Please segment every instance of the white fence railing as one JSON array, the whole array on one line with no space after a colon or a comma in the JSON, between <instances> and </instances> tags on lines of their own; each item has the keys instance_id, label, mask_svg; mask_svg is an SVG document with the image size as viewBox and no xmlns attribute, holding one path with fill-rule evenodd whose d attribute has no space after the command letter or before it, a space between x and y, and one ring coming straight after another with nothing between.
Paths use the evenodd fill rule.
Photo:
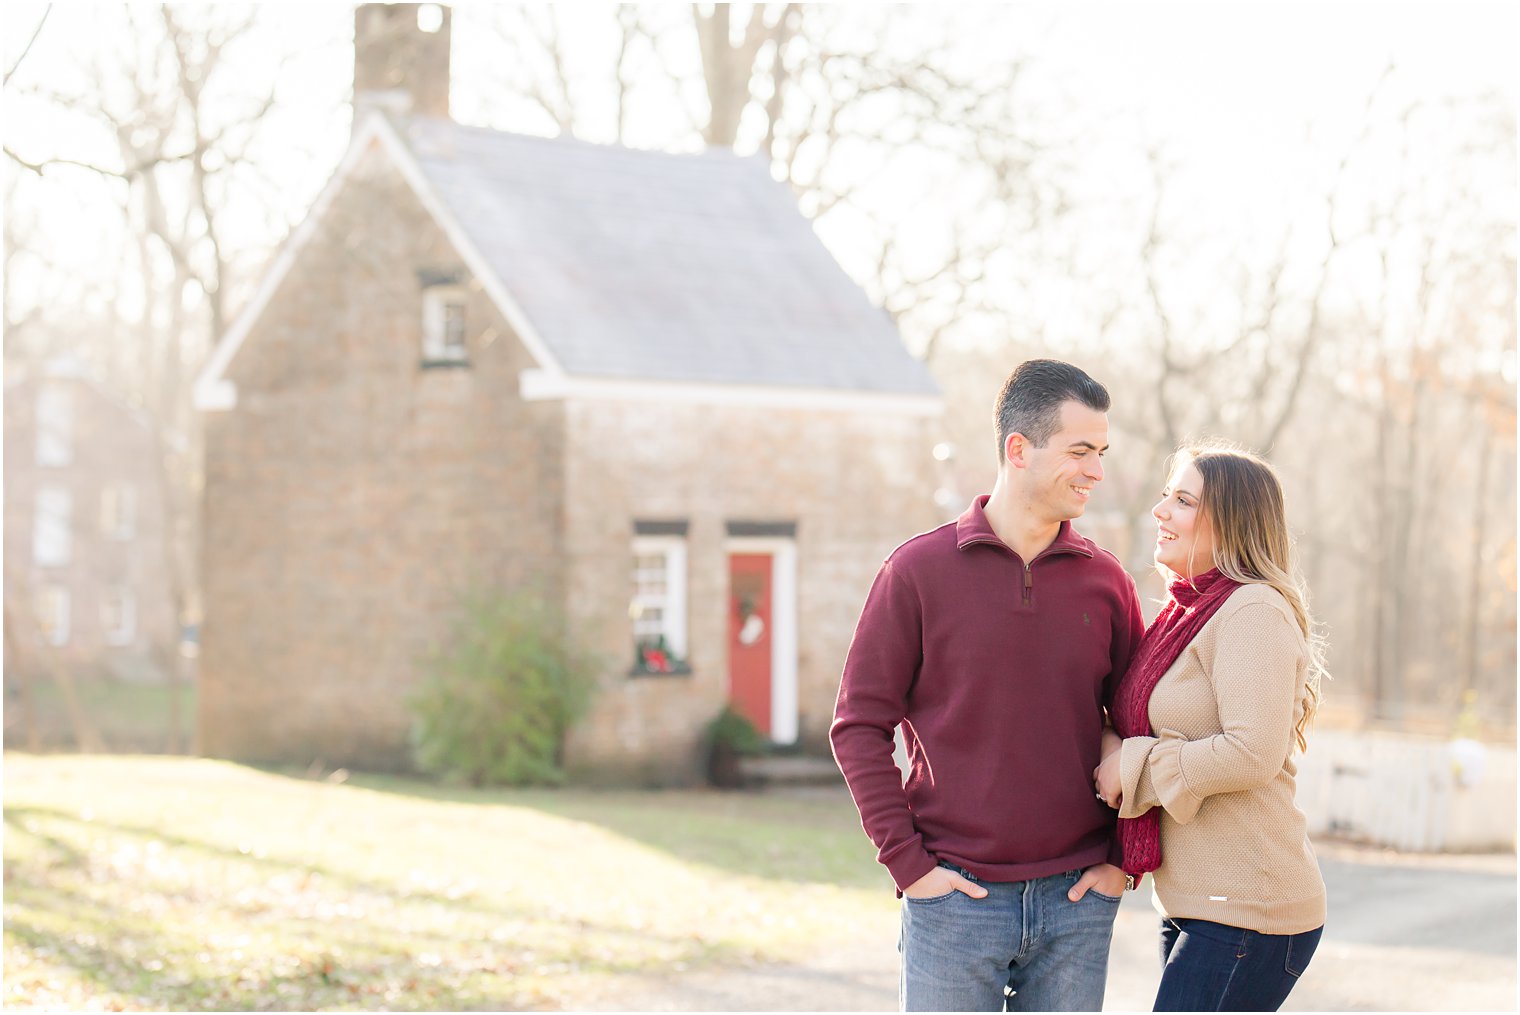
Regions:
<instances>
[{"instance_id":1,"label":"white fence railing","mask_svg":"<svg viewBox=\"0 0 1520 1015\"><path fill-rule=\"evenodd\" d=\"M1308 817L1310 834L1340 836L1405 851L1454 852L1513 849L1516 842L1516 751L1513 746L1438 739L1405 734L1320 729L1311 731L1309 752L1299 756L1298 804Z\"/></svg>"}]
</instances>

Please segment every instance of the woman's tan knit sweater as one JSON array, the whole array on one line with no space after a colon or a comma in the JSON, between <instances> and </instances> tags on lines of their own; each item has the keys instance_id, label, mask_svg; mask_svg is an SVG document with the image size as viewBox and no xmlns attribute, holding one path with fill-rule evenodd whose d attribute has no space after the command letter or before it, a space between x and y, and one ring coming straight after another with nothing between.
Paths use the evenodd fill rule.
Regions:
<instances>
[{"instance_id":1,"label":"woman's tan knit sweater","mask_svg":"<svg viewBox=\"0 0 1520 1015\"><path fill-rule=\"evenodd\" d=\"M1170 917L1204 919L1269 934L1295 934L1323 926L1326 909L1324 884L1306 832L1306 818L1295 804L1294 726L1304 712L1308 650L1287 601L1270 586L1249 583L1232 593L1157 684L1147 707L1151 726L1160 736L1125 739L1120 756L1123 792L1120 816L1133 817L1161 805L1161 865L1154 875L1157 908Z\"/></svg>"}]
</instances>

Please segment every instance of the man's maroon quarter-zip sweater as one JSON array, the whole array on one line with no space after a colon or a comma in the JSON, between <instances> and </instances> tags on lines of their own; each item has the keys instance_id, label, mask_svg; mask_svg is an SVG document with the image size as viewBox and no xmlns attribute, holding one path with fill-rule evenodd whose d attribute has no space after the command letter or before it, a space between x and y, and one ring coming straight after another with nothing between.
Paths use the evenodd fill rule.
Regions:
<instances>
[{"instance_id":1,"label":"man's maroon quarter-zip sweater","mask_svg":"<svg viewBox=\"0 0 1520 1015\"><path fill-rule=\"evenodd\" d=\"M1091 771L1098 765L1105 709L1144 630L1135 584L1114 556L1062 523L1053 543L1027 563L997 537L986 518L983 495L957 520L898 546L883 564L867 598L845 665L830 737L833 749L870 837L900 890L945 861L965 868L985 881L1027 880L1107 861L1116 863L1115 812L1096 798ZM894 730L901 722L911 769L905 783L892 759Z\"/></svg>"}]
</instances>

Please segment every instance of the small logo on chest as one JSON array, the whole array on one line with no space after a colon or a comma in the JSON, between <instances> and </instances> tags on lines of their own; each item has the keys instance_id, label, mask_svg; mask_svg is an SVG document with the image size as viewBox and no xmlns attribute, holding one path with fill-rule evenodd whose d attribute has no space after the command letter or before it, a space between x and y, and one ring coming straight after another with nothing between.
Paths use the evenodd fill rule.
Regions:
<instances>
[{"instance_id":1,"label":"small logo on chest","mask_svg":"<svg viewBox=\"0 0 1520 1015\"><path fill-rule=\"evenodd\" d=\"M1084 625L1090 626L1091 622L1088 612L1084 612L1082 616L1083 621Z\"/></svg>"}]
</instances>

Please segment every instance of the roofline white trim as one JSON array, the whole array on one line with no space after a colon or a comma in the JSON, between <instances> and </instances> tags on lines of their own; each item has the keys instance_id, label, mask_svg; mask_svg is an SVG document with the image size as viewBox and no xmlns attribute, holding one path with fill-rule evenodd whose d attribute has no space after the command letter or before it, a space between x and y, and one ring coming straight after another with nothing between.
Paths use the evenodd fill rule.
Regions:
<instances>
[{"instance_id":1,"label":"roofline white trim","mask_svg":"<svg viewBox=\"0 0 1520 1015\"><path fill-rule=\"evenodd\" d=\"M428 183L418 163L390 120L380 110L371 111L363 121L335 172L308 213L288 239L252 297L220 341L194 383L195 408L205 411L229 410L237 405L236 387L224 377L228 366L299 256L311 240L335 198L374 143L386 152L420 201L450 241L546 375L561 376L563 371L525 314L491 270L487 262Z\"/></svg>"},{"instance_id":2,"label":"roofline white trim","mask_svg":"<svg viewBox=\"0 0 1520 1015\"><path fill-rule=\"evenodd\" d=\"M224 334L197 378L194 387L195 408L205 411L231 410L236 404L236 387L224 378L224 374L237 352L299 256L314 236L325 214L379 133L381 118L376 114L361 124L334 173L305 217L290 235L253 295Z\"/></svg>"},{"instance_id":3,"label":"roofline white trim","mask_svg":"<svg viewBox=\"0 0 1520 1015\"><path fill-rule=\"evenodd\" d=\"M593 377L548 374L542 371L526 370L520 374L519 393L524 400L588 399L697 405L712 405L892 414L927 417L942 416L946 407L940 395L917 395L831 389Z\"/></svg>"}]
</instances>

